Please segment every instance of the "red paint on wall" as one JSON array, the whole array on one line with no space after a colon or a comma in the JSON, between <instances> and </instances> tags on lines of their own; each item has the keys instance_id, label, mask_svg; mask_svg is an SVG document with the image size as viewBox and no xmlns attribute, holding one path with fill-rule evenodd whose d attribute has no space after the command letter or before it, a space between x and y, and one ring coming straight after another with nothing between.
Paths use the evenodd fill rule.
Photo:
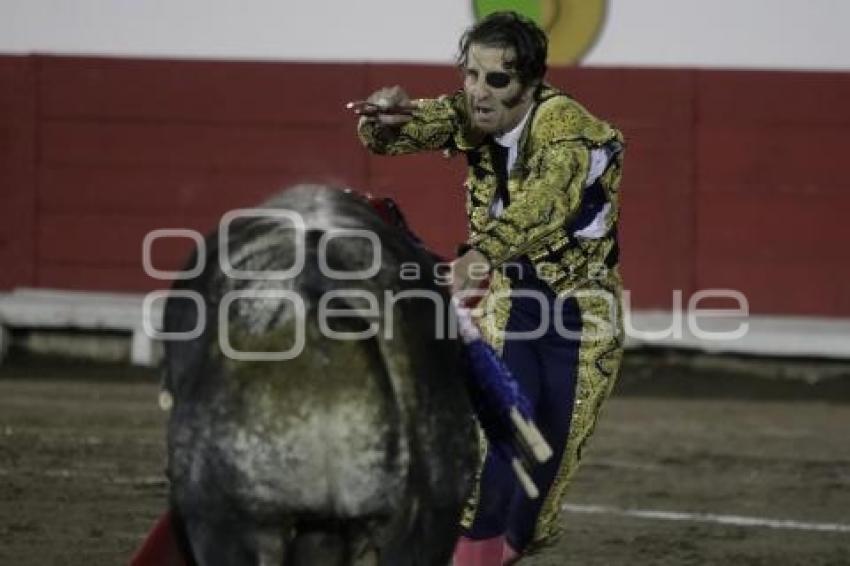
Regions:
<instances>
[{"instance_id":1,"label":"red paint on wall","mask_svg":"<svg viewBox=\"0 0 850 566\"><path fill-rule=\"evenodd\" d=\"M35 284L34 270L36 259L33 234L35 226L36 132L36 87L37 61L32 57L0 57L0 267L0 289Z\"/></svg>"},{"instance_id":2,"label":"red paint on wall","mask_svg":"<svg viewBox=\"0 0 850 566\"><path fill-rule=\"evenodd\" d=\"M61 57L0 57L0 263L0 288L31 286L77 289L140 291L169 286L146 276L141 265L142 239L152 229L185 227L208 233L225 210L256 205L278 189L303 181L331 183L396 197L416 231L438 252L449 255L465 236L462 156L448 159L437 153L394 158L367 155L355 137L353 117L344 108L345 101L364 97L381 85L403 84L416 97L452 92L459 84L457 71L449 66L175 61ZM850 113L850 76L833 73L750 72L641 69L553 69L549 80L625 131L628 144L624 181L621 187L623 270L634 308L671 309L675 289L687 298L700 288L725 287L744 291L754 313L850 316L850 289L843 245L850 240L850 224L842 221L850 196L842 171ZM157 242L152 256L158 269L179 269L189 248L185 238Z\"/></svg>"},{"instance_id":3,"label":"red paint on wall","mask_svg":"<svg viewBox=\"0 0 850 566\"><path fill-rule=\"evenodd\" d=\"M696 161L696 248L697 284L699 288L727 287L741 290L748 298L753 312L834 316L850 316L850 273L845 246L850 240L850 227L845 213L850 205L850 180L844 175L850 110L845 101L850 99L850 75L833 73L726 72L705 72L698 74Z\"/></svg>"}]
</instances>

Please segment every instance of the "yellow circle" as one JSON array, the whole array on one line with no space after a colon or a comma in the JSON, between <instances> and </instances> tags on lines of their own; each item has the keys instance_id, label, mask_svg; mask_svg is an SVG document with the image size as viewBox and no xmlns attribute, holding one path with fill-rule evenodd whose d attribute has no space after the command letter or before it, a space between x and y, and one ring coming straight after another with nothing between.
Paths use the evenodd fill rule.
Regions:
<instances>
[{"instance_id":1,"label":"yellow circle","mask_svg":"<svg viewBox=\"0 0 850 566\"><path fill-rule=\"evenodd\" d=\"M596 42L604 25L607 11L607 0L542 0L540 24L549 37L549 54L548 61L550 65L564 65L578 62Z\"/></svg>"}]
</instances>

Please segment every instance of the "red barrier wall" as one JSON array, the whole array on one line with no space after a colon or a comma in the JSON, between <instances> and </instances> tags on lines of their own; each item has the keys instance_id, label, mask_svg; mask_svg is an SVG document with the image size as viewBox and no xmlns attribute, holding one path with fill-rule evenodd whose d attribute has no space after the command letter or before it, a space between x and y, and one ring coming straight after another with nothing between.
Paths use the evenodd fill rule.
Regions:
<instances>
[{"instance_id":1,"label":"red barrier wall","mask_svg":"<svg viewBox=\"0 0 850 566\"><path fill-rule=\"evenodd\" d=\"M0 58L0 267L0 289L7 288L17 285L33 285L36 280L34 275L36 256L34 244L36 187L35 183L36 163L36 61L29 58Z\"/></svg>"},{"instance_id":2,"label":"red barrier wall","mask_svg":"<svg viewBox=\"0 0 850 566\"><path fill-rule=\"evenodd\" d=\"M18 286L137 291L168 286L145 276L141 266L142 239L151 229L183 227L208 232L227 209L255 205L275 190L300 181L339 183L397 197L416 230L438 251L448 254L464 236L462 158L447 160L436 154L394 158L370 157L355 140L354 121L343 104L386 84L402 84L416 97L452 91L459 84L455 70L444 66L171 61L37 56L0 59L0 289ZM850 242L850 225L839 218L850 205L848 183L841 174L845 132L850 124L850 75L833 73L748 72L639 69L557 69L549 79L624 130L629 144L623 186L623 269L634 307L670 309L675 288L688 298L697 290L712 287L738 288L748 296L752 313L850 316L850 268L844 260L843 244ZM177 269L190 246L188 240L168 240L154 245L154 262L159 269Z\"/></svg>"},{"instance_id":3,"label":"red barrier wall","mask_svg":"<svg viewBox=\"0 0 850 566\"><path fill-rule=\"evenodd\" d=\"M847 316L850 312L850 264L846 247L850 242L850 225L846 211L850 210L850 182L844 174L849 145L848 136L850 129L850 74L706 72L698 76L696 162L697 201L697 284L701 287L727 286L742 290L760 311L804 313Z\"/></svg>"}]
</instances>

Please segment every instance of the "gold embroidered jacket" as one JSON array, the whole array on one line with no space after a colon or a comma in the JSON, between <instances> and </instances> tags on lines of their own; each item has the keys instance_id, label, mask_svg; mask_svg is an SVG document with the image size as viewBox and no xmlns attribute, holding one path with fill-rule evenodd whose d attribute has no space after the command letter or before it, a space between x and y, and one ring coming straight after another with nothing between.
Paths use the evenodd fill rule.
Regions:
<instances>
[{"instance_id":1,"label":"gold embroidered jacket","mask_svg":"<svg viewBox=\"0 0 850 566\"><path fill-rule=\"evenodd\" d=\"M558 293L583 288L618 288L616 228L619 215L618 188L621 175L623 139L621 134L609 124L594 117L575 100L547 85L542 85L535 95L536 101L520 139L517 159L508 177L509 203L500 216L493 218L489 212L497 184L487 138L470 127L469 112L463 93L423 101L411 120L399 128L387 128L364 120L358 131L362 142L374 153L394 155L437 149L463 152L467 156L469 167L466 181L470 244L489 259L494 269L509 261L525 256L533 263L539 276ZM591 168L591 150L603 148L615 149L606 169L590 186L586 186ZM595 219L594 236L585 238L581 233L591 219Z\"/></svg>"}]
</instances>

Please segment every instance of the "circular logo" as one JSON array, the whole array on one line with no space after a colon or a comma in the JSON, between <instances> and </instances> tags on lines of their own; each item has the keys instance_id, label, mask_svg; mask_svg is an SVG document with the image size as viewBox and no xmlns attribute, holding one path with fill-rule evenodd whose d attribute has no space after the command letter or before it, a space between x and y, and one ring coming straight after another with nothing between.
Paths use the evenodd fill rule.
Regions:
<instances>
[{"instance_id":1,"label":"circular logo","mask_svg":"<svg viewBox=\"0 0 850 566\"><path fill-rule=\"evenodd\" d=\"M473 0L474 19L478 20L493 12L503 10L511 10L519 13L536 22L547 34L549 41L548 64L553 65L563 65L577 63L596 42L604 25L607 11L608 0Z\"/></svg>"}]
</instances>

